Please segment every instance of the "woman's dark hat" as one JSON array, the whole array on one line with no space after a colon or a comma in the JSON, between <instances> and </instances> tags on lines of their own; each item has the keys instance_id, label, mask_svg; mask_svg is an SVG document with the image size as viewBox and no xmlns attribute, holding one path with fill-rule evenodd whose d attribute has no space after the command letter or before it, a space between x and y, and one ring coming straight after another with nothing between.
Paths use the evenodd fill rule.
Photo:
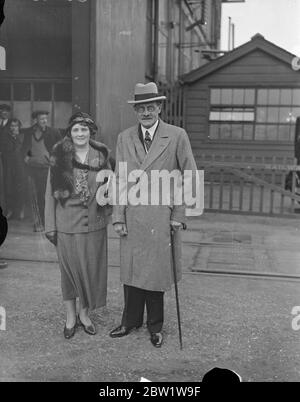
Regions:
<instances>
[{"instance_id":1,"label":"woman's dark hat","mask_svg":"<svg viewBox=\"0 0 300 402\"><path fill-rule=\"evenodd\" d=\"M95 122L89 114L84 112L77 112L71 116L68 123L69 123L67 129L67 133L70 133L72 127L76 124L83 124L87 125L90 129L91 131L91 135L95 134L97 132L98 128Z\"/></svg>"},{"instance_id":2,"label":"woman's dark hat","mask_svg":"<svg viewBox=\"0 0 300 402\"><path fill-rule=\"evenodd\" d=\"M128 103L133 105L136 104L152 102L157 101L166 100L166 96L161 95L158 93L158 89L156 84L153 82L151 82L146 84L142 84L140 83L136 84L134 94L134 100L129 100Z\"/></svg>"}]
</instances>

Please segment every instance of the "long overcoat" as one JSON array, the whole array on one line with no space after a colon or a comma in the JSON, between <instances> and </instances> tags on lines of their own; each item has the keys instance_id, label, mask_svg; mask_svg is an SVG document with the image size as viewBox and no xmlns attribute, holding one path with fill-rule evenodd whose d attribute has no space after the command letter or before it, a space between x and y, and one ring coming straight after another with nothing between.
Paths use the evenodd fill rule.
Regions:
<instances>
[{"instance_id":1,"label":"long overcoat","mask_svg":"<svg viewBox=\"0 0 300 402\"><path fill-rule=\"evenodd\" d=\"M112 223L126 223L128 235L120 238L120 252L121 282L124 284L152 291L164 291L169 290L174 282L172 267L172 248L175 256L174 260L177 274L177 281L181 279L181 239L180 232L170 235L170 220L185 223L185 205L174 205L171 197L169 205L133 205L129 203L125 205L119 205L114 206ZM194 159L187 133L181 128L167 124L161 120L160 121L150 149L147 154L139 137L140 126L137 125L126 130L118 136L116 156L116 169L118 192L125 192L129 194L133 186L139 182L127 182L127 190L124 184L125 176L129 177L134 170L142 170L149 176L153 170L160 171L165 170L170 172L177 168L182 174L184 170L190 170L196 172L197 167ZM124 168L119 162L127 162L127 173ZM154 190L151 186L150 193Z\"/></svg>"}]
</instances>

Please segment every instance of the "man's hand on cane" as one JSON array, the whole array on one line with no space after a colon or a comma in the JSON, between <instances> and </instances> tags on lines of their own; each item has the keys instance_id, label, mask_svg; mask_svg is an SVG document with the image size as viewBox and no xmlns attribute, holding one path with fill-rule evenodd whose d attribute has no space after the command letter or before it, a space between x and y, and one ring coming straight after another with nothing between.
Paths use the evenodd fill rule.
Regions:
<instances>
[{"instance_id":1,"label":"man's hand on cane","mask_svg":"<svg viewBox=\"0 0 300 402\"><path fill-rule=\"evenodd\" d=\"M122 223L115 223L113 226L116 233L120 235L121 236L126 236L128 234L126 224Z\"/></svg>"},{"instance_id":2,"label":"man's hand on cane","mask_svg":"<svg viewBox=\"0 0 300 402\"><path fill-rule=\"evenodd\" d=\"M184 230L186 227L187 226L183 223L172 220L170 221L171 229L171 230L175 232L176 231L182 229Z\"/></svg>"},{"instance_id":3,"label":"man's hand on cane","mask_svg":"<svg viewBox=\"0 0 300 402\"><path fill-rule=\"evenodd\" d=\"M46 232L45 235L48 240L55 246L57 246L57 231L53 231L51 232Z\"/></svg>"}]
</instances>

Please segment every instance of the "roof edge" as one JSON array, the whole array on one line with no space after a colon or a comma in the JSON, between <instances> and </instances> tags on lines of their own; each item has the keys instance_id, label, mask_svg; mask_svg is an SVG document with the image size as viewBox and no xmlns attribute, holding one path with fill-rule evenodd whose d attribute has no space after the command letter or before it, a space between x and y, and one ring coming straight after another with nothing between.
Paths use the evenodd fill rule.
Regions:
<instances>
[{"instance_id":1,"label":"roof edge","mask_svg":"<svg viewBox=\"0 0 300 402\"><path fill-rule=\"evenodd\" d=\"M181 76L180 79L183 83L192 83L222 68L236 60L258 49L263 51L268 54L278 59L287 64L291 65L292 60L295 56L295 55L280 47L272 42L266 40L262 34L257 33L247 42L229 52L218 58Z\"/></svg>"}]
</instances>

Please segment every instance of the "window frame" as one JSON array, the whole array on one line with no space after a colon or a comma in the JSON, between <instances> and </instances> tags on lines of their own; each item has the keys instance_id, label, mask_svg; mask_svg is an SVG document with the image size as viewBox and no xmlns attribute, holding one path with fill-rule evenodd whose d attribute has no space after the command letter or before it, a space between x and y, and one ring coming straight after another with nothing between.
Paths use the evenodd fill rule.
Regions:
<instances>
[{"instance_id":1,"label":"window frame","mask_svg":"<svg viewBox=\"0 0 300 402\"><path fill-rule=\"evenodd\" d=\"M14 84L26 84L30 86L30 98L27 100L23 100L23 102L30 102L30 116L35 108L34 104L39 101L35 99L35 91L34 86L37 84L49 84L51 87L51 99L47 100L51 105L49 110L51 117L50 123L51 127L55 127L55 103L61 100L56 100L55 95L55 86L59 84L65 84L70 85L71 91L71 99L63 101L72 105L72 80L68 79L62 79L58 78L50 79L24 79L21 78L17 79L1 79L0 83L9 85L10 89L10 99L4 102L11 106L13 111L14 106L14 102L18 102L20 101L14 98Z\"/></svg>"},{"instance_id":2,"label":"window frame","mask_svg":"<svg viewBox=\"0 0 300 402\"><path fill-rule=\"evenodd\" d=\"M219 141L223 141L235 143L239 142L246 143L264 143L289 144L293 143L293 135L295 124L295 122L290 122L286 123L280 122L280 110L283 108L289 108L290 110L300 108L300 97L299 100L299 104L294 103L294 90L300 90L300 87L282 86L267 86L235 85L228 85L226 86L209 86L209 97L208 120L208 141L214 142ZM254 102L252 105L244 103L245 104L235 104L233 101L233 91L231 97L231 103L222 103L222 93L220 93L220 103L212 103L212 90L223 90L225 89L237 90L240 89L245 90L250 89L254 90ZM211 112L218 108L221 113L221 109L245 109L254 108L254 121L214 120L210 119ZM258 122L258 108L267 108L278 107L278 122ZM266 135L268 126L276 126L276 140L274 139L270 140L266 138L260 139L255 139L257 127L264 125L265 127L265 137ZM291 90L291 104L281 104L281 90ZM270 90L279 90L279 100L277 104L268 103ZM237 139L232 138L232 126L236 126L238 125L243 125L243 128L241 138ZM222 125L231 125L231 138L220 138ZM268 90L266 104L258 103L258 98L259 90ZM279 139L280 129L283 126L289 127L289 140L285 139ZM218 129L217 138L211 138L211 125L219 125ZM252 139L243 139L248 133L249 125L252 125ZM244 92L244 102L245 100L246 92Z\"/></svg>"}]
</instances>

